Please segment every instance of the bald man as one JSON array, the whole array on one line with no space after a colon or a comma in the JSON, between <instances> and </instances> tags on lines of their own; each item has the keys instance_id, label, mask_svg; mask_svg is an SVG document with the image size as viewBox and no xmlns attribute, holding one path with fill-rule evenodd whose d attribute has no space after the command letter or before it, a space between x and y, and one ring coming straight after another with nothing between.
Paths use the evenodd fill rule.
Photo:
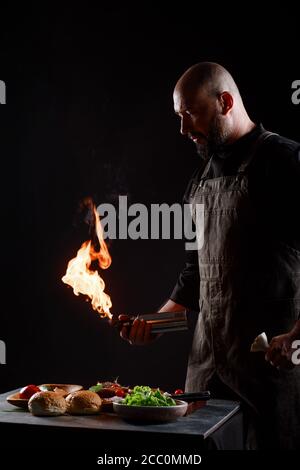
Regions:
<instances>
[{"instance_id":1,"label":"bald man","mask_svg":"<svg viewBox=\"0 0 300 470\"><path fill-rule=\"evenodd\" d=\"M174 92L174 109L181 121L181 133L193 141L200 157L198 167L189 184L184 199L184 203L204 205L204 246L197 251L186 251L186 264L169 299L160 311L200 310L190 355L185 390L192 391L210 389L217 397L240 399L244 405L247 427L246 448L275 449L295 449L300 444L300 368L291 364L292 335L299 336L300 288L300 234L298 221L300 210L300 144L265 130L261 124L256 124L249 118L237 86L230 73L219 64L204 62L195 65L188 69L177 82ZM148 344L154 337L145 322L136 320L131 329L123 328L121 335L133 344ZM255 336L265 331L269 339L274 338L266 355L249 351Z\"/></svg>"}]
</instances>

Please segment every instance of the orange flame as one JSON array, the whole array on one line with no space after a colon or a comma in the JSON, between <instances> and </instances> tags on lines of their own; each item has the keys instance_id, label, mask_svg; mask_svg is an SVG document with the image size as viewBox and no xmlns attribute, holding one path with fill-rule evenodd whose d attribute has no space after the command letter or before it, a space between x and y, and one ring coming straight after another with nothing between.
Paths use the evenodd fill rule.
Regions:
<instances>
[{"instance_id":1,"label":"orange flame","mask_svg":"<svg viewBox=\"0 0 300 470\"><path fill-rule=\"evenodd\" d=\"M100 247L99 253L92 246L91 240L84 242L78 252L76 257L69 261L66 273L62 279L63 282L71 286L75 295L83 294L88 296L91 300L92 308L97 311L103 316L110 318L112 318L110 311L112 304L110 297L104 292L105 284L103 280L100 276L97 270L95 271L90 270L90 266L93 261L98 260L99 265L102 269L106 269L110 266L112 261L106 244L103 238L103 233L99 216L95 207L93 206L96 228L96 232Z\"/></svg>"}]
</instances>

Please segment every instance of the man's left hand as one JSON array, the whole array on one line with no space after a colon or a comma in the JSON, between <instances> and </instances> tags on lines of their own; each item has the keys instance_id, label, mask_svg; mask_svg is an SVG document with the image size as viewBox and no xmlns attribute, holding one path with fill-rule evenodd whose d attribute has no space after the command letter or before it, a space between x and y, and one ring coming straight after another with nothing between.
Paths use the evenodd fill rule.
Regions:
<instances>
[{"instance_id":1,"label":"man's left hand","mask_svg":"<svg viewBox=\"0 0 300 470\"><path fill-rule=\"evenodd\" d=\"M294 350L292 347L293 340L292 336L288 333L271 338L273 339L270 342L269 347L265 355L265 359L272 365L278 369L293 369L294 365L291 360L291 357Z\"/></svg>"}]
</instances>

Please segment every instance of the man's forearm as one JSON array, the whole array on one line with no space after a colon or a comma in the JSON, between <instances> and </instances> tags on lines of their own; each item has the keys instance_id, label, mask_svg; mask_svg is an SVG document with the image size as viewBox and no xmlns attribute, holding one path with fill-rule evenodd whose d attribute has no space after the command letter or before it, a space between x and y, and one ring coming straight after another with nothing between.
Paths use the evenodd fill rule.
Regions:
<instances>
[{"instance_id":1,"label":"man's forearm","mask_svg":"<svg viewBox=\"0 0 300 470\"><path fill-rule=\"evenodd\" d=\"M170 298L163 306L159 311L160 312L179 312L177 311L187 310L185 309L187 308L182 305L178 304L172 300Z\"/></svg>"},{"instance_id":2,"label":"man's forearm","mask_svg":"<svg viewBox=\"0 0 300 470\"><path fill-rule=\"evenodd\" d=\"M296 339L300 339L300 320L297 320L293 328L292 329L289 333L290 337L294 340Z\"/></svg>"}]
</instances>

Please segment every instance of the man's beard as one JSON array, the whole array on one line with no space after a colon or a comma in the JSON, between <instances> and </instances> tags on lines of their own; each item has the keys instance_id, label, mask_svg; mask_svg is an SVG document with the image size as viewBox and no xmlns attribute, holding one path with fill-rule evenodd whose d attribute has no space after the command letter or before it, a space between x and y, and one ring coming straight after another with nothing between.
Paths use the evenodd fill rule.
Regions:
<instances>
[{"instance_id":1,"label":"man's beard","mask_svg":"<svg viewBox=\"0 0 300 470\"><path fill-rule=\"evenodd\" d=\"M229 134L228 132L221 123L221 119L216 115L211 125L207 138L207 142L204 144L200 144L196 143L197 153L203 160L207 160L211 157L213 153L215 153L227 142Z\"/></svg>"}]
</instances>

